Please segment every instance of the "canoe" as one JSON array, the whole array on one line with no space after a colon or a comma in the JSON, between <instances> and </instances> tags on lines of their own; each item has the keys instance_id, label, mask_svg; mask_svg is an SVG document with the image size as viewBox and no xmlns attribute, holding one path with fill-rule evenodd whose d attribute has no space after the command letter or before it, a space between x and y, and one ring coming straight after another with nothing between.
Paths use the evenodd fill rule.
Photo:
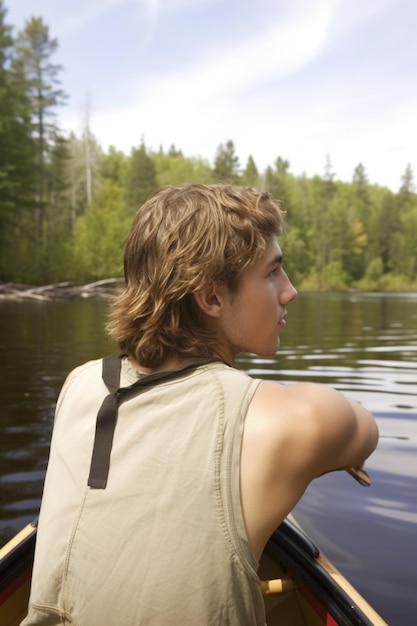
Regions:
<instances>
[{"instance_id":1,"label":"canoe","mask_svg":"<svg viewBox=\"0 0 417 626\"><path fill-rule=\"evenodd\" d=\"M36 521L26 526L0 549L0 625L5 626L18 626L26 615L30 589L30 583L34 554L36 534Z\"/></svg>"},{"instance_id":2,"label":"canoe","mask_svg":"<svg viewBox=\"0 0 417 626\"><path fill-rule=\"evenodd\" d=\"M259 572L264 596L268 626L389 626L332 564L325 557L297 523L291 514L278 528L271 537L261 559ZM18 626L25 616L28 603L36 533L36 522L26 526L0 550L0 626Z\"/></svg>"}]
</instances>

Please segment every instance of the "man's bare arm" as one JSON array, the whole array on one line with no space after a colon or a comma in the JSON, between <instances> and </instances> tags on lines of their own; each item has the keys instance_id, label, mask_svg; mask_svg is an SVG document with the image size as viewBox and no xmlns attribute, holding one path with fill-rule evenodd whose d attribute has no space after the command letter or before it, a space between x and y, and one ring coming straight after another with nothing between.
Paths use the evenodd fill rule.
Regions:
<instances>
[{"instance_id":1,"label":"man's bare arm","mask_svg":"<svg viewBox=\"0 0 417 626\"><path fill-rule=\"evenodd\" d=\"M378 430L372 415L363 407L330 388L315 384L278 385L264 381L259 386L250 405L246 420L241 459L241 490L243 511L250 539L256 553L262 549L263 542L274 528L294 507L311 481L326 472L362 465L375 448L378 440Z\"/></svg>"}]
</instances>

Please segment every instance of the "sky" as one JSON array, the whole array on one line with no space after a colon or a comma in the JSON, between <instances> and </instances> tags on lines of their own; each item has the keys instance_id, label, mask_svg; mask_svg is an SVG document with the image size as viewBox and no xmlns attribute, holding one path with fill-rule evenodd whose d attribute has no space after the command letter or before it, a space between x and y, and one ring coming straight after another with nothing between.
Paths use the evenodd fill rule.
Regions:
<instances>
[{"instance_id":1,"label":"sky","mask_svg":"<svg viewBox=\"0 0 417 626\"><path fill-rule=\"evenodd\" d=\"M127 154L143 140L148 148L168 150L173 143L186 156L203 158L213 164L218 146L232 140L243 169L250 154L261 173L280 156L289 161L292 175L323 175L328 157L336 180L351 181L354 169L360 163L364 164L369 181L398 191L408 163L417 177L417 1L405 0L3 0L8 11L6 21L18 32L31 17L41 17L60 46L51 60L63 66L60 83L70 98L57 114L63 131L80 136L88 118L91 131L105 152L112 145Z\"/></svg>"}]
</instances>

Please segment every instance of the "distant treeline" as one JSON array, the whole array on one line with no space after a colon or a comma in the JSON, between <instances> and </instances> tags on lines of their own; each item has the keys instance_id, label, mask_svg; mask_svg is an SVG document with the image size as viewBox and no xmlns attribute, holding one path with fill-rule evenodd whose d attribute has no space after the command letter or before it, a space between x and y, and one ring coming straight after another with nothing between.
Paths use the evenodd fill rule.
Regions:
<instances>
[{"instance_id":1,"label":"distant treeline","mask_svg":"<svg viewBox=\"0 0 417 626\"><path fill-rule=\"evenodd\" d=\"M412 167L407 164L397 194L382 186L369 184L364 165L359 162L349 183L336 180L329 156L322 175L309 178L292 174L289 162L280 156L264 171L259 171L252 156L241 166L232 140L219 145L212 164L203 158L186 156L174 146L156 151L147 147L143 138L138 138L137 146L127 155L113 148L103 151L90 131L87 114L83 135L64 137L59 127L57 109L68 98L60 86L61 67L51 61L59 45L40 17L30 18L21 32L14 36L3 0L0 0L0 281L39 284L67 281L84 283L121 275L123 243L136 210L158 187L166 184L232 182L269 190L287 212L287 233L282 241L287 271L299 289L417 291L417 196L414 192Z\"/></svg>"}]
</instances>

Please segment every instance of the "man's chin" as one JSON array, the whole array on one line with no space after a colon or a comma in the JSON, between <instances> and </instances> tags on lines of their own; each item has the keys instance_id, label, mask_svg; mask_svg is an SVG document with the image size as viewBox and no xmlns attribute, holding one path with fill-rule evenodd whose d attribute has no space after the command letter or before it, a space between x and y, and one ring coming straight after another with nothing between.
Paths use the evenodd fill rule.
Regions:
<instances>
[{"instance_id":1,"label":"man's chin","mask_svg":"<svg viewBox=\"0 0 417 626\"><path fill-rule=\"evenodd\" d=\"M275 345L275 347L268 348L261 352L258 352L258 355L264 357L274 357L279 349L280 345L280 341L279 338Z\"/></svg>"}]
</instances>

